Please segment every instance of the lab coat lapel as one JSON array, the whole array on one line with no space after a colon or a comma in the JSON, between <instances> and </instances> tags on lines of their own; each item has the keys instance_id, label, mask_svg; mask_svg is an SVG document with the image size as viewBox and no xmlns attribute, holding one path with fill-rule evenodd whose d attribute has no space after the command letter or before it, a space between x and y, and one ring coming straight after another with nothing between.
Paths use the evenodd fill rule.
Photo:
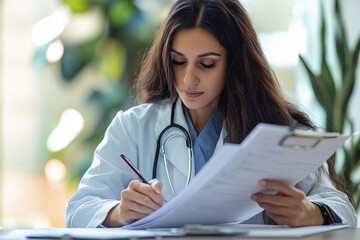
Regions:
<instances>
[{"instance_id":1,"label":"lab coat lapel","mask_svg":"<svg viewBox=\"0 0 360 240\"><path fill-rule=\"evenodd\" d=\"M225 137L226 137L225 122L223 122L222 126L222 130L221 130L219 138L214 151L213 155L223 146Z\"/></svg>"},{"instance_id":2,"label":"lab coat lapel","mask_svg":"<svg viewBox=\"0 0 360 240\"><path fill-rule=\"evenodd\" d=\"M173 127L166 132L162 137L161 145L167 140L167 149L165 149L168 162L168 167L170 172L175 170L170 168L173 167L180 171L184 175L185 179L188 175L188 152L183 135L185 138L184 133L177 129ZM164 111L164 114L162 114L155 126L155 131L158 138L162 130L170 124L171 110L172 104L168 104L169 108ZM182 105L182 101L178 97L175 108L174 123L178 124L185 128L187 132L189 132L187 124L184 115ZM159 166L163 167L163 157L160 151L159 158ZM192 168L192 177L195 172ZM192 166L194 166L193 157L192 158ZM179 135L182 137L174 137Z\"/></svg>"}]
</instances>

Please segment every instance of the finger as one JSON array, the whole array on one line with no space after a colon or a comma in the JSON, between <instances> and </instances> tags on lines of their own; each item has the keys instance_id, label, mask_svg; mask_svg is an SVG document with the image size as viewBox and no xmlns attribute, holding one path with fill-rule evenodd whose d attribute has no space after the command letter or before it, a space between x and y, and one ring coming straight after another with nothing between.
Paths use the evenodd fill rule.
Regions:
<instances>
[{"instance_id":1,"label":"finger","mask_svg":"<svg viewBox=\"0 0 360 240\"><path fill-rule=\"evenodd\" d=\"M297 219L279 215L278 214L266 212L267 215L273 220L279 224L286 225L292 227L294 227L301 226Z\"/></svg>"},{"instance_id":2,"label":"finger","mask_svg":"<svg viewBox=\"0 0 360 240\"><path fill-rule=\"evenodd\" d=\"M148 215L154 212L156 210L149 208L150 207L138 203L134 201L124 200L123 200L120 206L120 210L123 211L132 211L137 212L139 213Z\"/></svg>"},{"instance_id":3,"label":"finger","mask_svg":"<svg viewBox=\"0 0 360 240\"><path fill-rule=\"evenodd\" d=\"M156 203L148 196L138 192L130 188L130 189L123 190L121 193L121 199L128 202L132 201L145 206L155 211L161 207L161 206Z\"/></svg>"},{"instance_id":4,"label":"finger","mask_svg":"<svg viewBox=\"0 0 360 240\"><path fill-rule=\"evenodd\" d=\"M165 203L165 199L163 195L156 192L155 191L151 185L143 183L139 181L133 181L129 183L129 188L147 197L147 198L142 199L147 202L148 202L149 199L153 202L160 207L164 205Z\"/></svg>"},{"instance_id":5,"label":"finger","mask_svg":"<svg viewBox=\"0 0 360 240\"><path fill-rule=\"evenodd\" d=\"M293 208L284 207L276 205L265 203L259 203L259 206L263 208L266 212L274 214L285 217L297 217L297 210L291 209Z\"/></svg>"},{"instance_id":6,"label":"finger","mask_svg":"<svg viewBox=\"0 0 360 240\"><path fill-rule=\"evenodd\" d=\"M288 218L284 216L279 215L274 213L266 212L267 215L278 224L287 225L286 223L288 222Z\"/></svg>"},{"instance_id":7,"label":"finger","mask_svg":"<svg viewBox=\"0 0 360 240\"><path fill-rule=\"evenodd\" d=\"M298 196L301 191L284 183L278 181L272 180L267 180L263 179L259 181L259 185L265 188L279 191L289 196Z\"/></svg>"},{"instance_id":8,"label":"finger","mask_svg":"<svg viewBox=\"0 0 360 240\"><path fill-rule=\"evenodd\" d=\"M291 197L279 195L278 194L272 195L268 194L256 193L251 196L251 199L257 202L258 203L267 203L276 205L281 206L288 206L288 207L293 205L293 198Z\"/></svg>"},{"instance_id":9,"label":"finger","mask_svg":"<svg viewBox=\"0 0 360 240\"><path fill-rule=\"evenodd\" d=\"M155 179L153 179L149 182L151 186L155 191L156 193L160 194L162 189L162 184L159 180Z\"/></svg>"},{"instance_id":10,"label":"finger","mask_svg":"<svg viewBox=\"0 0 360 240\"><path fill-rule=\"evenodd\" d=\"M122 212L119 213L122 215L124 220L125 220L126 224L129 224L134 222L147 216L147 214L143 214L135 211L130 210L126 210Z\"/></svg>"}]
</instances>

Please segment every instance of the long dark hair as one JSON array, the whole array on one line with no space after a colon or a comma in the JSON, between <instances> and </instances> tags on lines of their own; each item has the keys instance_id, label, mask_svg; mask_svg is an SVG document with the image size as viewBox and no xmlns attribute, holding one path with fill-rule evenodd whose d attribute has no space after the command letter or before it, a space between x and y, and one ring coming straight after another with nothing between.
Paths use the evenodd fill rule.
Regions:
<instances>
[{"instance_id":1,"label":"long dark hair","mask_svg":"<svg viewBox=\"0 0 360 240\"><path fill-rule=\"evenodd\" d=\"M225 88L221 94L217 110L224 121L227 135L226 142L235 143L240 143L258 123L262 122L290 126L300 125L309 128L314 128L307 115L300 111L283 97L277 80L264 56L263 52L258 41L256 32L245 10L238 0L178 0L173 5L167 17L160 28L152 46L144 60L142 68L137 81L137 99L139 103L150 102L156 102L163 99L175 99L177 95L174 84L174 79L170 57L170 52L173 38L179 30L199 27L207 30L212 33L227 51L228 60ZM330 178L338 189L346 192L343 186L336 178L332 163L328 161Z\"/></svg>"},{"instance_id":2,"label":"long dark hair","mask_svg":"<svg viewBox=\"0 0 360 240\"><path fill-rule=\"evenodd\" d=\"M227 51L228 62L225 87L220 97L218 110L225 123L227 135L226 142L240 143L258 123L264 122L282 125L292 125L294 120L310 128L313 127L307 117L282 97L278 82L267 62L257 39L257 35L245 10L237 0L182 0L174 3L169 14L160 28L153 45L144 61L137 83L137 98L139 103L156 101L168 98L175 99L177 95L174 84L174 79L170 57L170 52L172 40L177 32L182 29L188 29L196 27L204 28L213 34Z\"/></svg>"}]
</instances>

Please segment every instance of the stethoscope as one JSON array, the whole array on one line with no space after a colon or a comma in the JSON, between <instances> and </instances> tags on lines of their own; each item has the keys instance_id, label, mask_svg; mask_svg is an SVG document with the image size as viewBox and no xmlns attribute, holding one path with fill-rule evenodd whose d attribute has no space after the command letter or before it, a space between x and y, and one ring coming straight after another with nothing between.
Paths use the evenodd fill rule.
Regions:
<instances>
[{"instance_id":1,"label":"stethoscope","mask_svg":"<svg viewBox=\"0 0 360 240\"><path fill-rule=\"evenodd\" d=\"M186 145L188 149L188 172L186 184L187 187L190 181L192 168L192 151L191 140L190 136L188 132L185 128L178 124L174 123L174 116L177 99L176 98L172 105L171 111L171 115L170 124L167 126L161 131L157 140L157 144L155 156L153 166L153 174L152 179L156 178L157 172L158 159L160 151L160 147L163 157L165 169L169 183L171 189L173 194L176 195L176 193L169 173L165 151L164 145L165 144L161 145L161 139L164 134L170 129L172 128L176 128L180 130L184 133L186 142Z\"/></svg>"}]
</instances>

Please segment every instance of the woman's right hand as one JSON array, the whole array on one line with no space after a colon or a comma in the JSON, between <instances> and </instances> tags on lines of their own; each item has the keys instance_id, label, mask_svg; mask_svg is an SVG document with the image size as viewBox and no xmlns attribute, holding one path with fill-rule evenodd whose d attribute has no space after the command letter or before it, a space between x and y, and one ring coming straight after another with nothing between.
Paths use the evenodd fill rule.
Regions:
<instances>
[{"instance_id":1,"label":"woman's right hand","mask_svg":"<svg viewBox=\"0 0 360 240\"><path fill-rule=\"evenodd\" d=\"M147 216L148 215L157 210L166 203L164 196L161 194L162 184L158 179L154 179L149 182L150 185L143 183L138 180L131 181L126 189L121 192L121 202L110 210L108 214L103 223L103 226L108 227L120 227L129 224Z\"/></svg>"}]
</instances>

